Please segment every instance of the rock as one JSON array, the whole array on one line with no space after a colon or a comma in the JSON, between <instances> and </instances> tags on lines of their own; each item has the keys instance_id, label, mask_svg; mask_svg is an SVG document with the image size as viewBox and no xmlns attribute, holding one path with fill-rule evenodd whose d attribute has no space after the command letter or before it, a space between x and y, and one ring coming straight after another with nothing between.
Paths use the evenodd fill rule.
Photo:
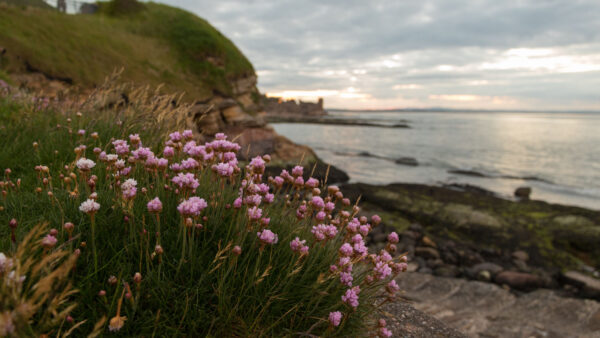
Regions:
<instances>
[{"instance_id":1,"label":"rock","mask_svg":"<svg viewBox=\"0 0 600 338\"><path fill-rule=\"evenodd\" d=\"M527 252L520 250L519 250L512 253L512 258L518 260L524 261L525 262L529 260L529 256Z\"/></svg>"},{"instance_id":2,"label":"rock","mask_svg":"<svg viewBox=\"0 0 600 338\"><path fill-rule=\"evenodd\" d=\"M223 117L226 123L233 126L253 127L257 127L261 126L260 121L243 111L241 107L237 104L223 109L222 112Z\"/></svg>"},{"instance_id":3,"label":"rock","mask_svg":"<svg viewBox=\"0 0 600 338\"><path fill-rule=\"evenodd\" d=\"M600 337L600 302L571 298L561 297L555 292L541 289L518 296L494 284L453 278L444 278L418 273L402 273L397 279L397 283L404 292L403 297L410 300L413 307L430 315L470 337L545 337L549 338L568 337ZM431 337L426 334L421 337Z\"/></svg>"},{"instance_id":4,"label":"rock","mask_svg":"<svg viewBox=\"0 0 600 338\"><path fill-rule=\"evenodd\" d=\"M482 271L487 271L490 275L492 277L496 276L499 273L504 269L499 265L494 263L486 262L485 262L483 263L476 264L466 270L467 275L471 278L478 278L478 277Z\"/></svg>"},{"instance_id":5,"label":"rock","mask_svg":"<svg viewBox=\"0 0 600 338\"><path fill-rule=\"evenodd\" d=\"M561 276L563 281L568 284L574 285L580 289L580 294L584 297L595 298L600 299L600 280L583 274L576 271L568 271Z\"/></svg>"},{"instance_id":6,"label":"rock","mask_svg":"<svg viewBox=\"0 0 600 338\"><path fill-rule=\"evenodd\" d=\"M529 199L532 189L529 187L519 187L515 190L514 195L519 198L525 200Z\"/></svg>"},{"instance_id":7,"label":"rock","mask_svg":"<svg viewBox=\"0 0 600 338\"><path fill-rule=\"evenodd\" d=\"M432 269L426 266L422 266L417 270L419 273L430 274L432 273Z\"/></svg>"},{"instance_id":8,"label":"rock","mask_svg":"<svg viewBox=\"0 0 600 338\"><path fill-rule=\"evenodd\" d=\"M429 247L417 247L415 250L415 254L416 256L420 256L427 259L439 259L440 257L439 253L436 249Z\"/></svg>"},{"instance_id":9,"label":"rock","mask_svg":"<svg viewBox=\"0 0 600 338\"><path fill-rule=\"evenodd\" d=\"M541 287L544 287L546 283L541 277L531 274L522 272L510 271L502 271L495 276L494 281L501 285L505 284L512 288L520 290L530 290Z\"/></svg>"},{"instance_id":10,"label":"rock","mask_svg":"<svg viewBox=\"0 0 600 338\"><path fill-rule=\"evenodd\" d=\"M383 307L385 319L387 323L387 327L392 331L394 337L411 338L432 337L461 338L465 337L462 333L430 315L416 309L407 302L398 301L389 303Z\"/></svg>"},{"instance_id":11,"label":"rock","mask_svg":"<svg viewBox=\"0 0 600 338\"><path fill-rule=\"evenodd\" d=\"M477 280L487 282L491 281L492 277L491 273L490 272L486 270L481 270L477 275Z\"/></svg>"},{"instance_id":12,"label":"rock","mask_svg":"<svg viewBox=\"0 0 600 338\"><path fill-rule=\"evenodd\" d=\"M387 235L384 233L377 233L373 235L373 242L376 243L381 243L381 242L385 243L387 240Z\"/></svg>"},{"instance_id":13,"label":"rock","mask_svg":"<svg viewBox=\"0 0 600 338\"><path fill-rule=\"evenodd\" d=\"M418 166L419 163L418 162L415 158L409 157L403 157L396 159L394 162L397 164L405 165L410 166Z\"/></svg>"},{"instance_id":14,"label":"rock","mask_svg":"<svg viewBox=\"0 0 600 338\"><path fill-rule=\"evenodd\" d=\"M441 259L428 259L427 262L427 266L433 269L435 269L445 264L444 263Z\"/></svg>"},{"instance_id":15,"label":"rock","mask_svg":"<svg viewBox=\"0 0 600 338\"><path fill-rule=\"evenodd\" d=\"M407 272L414 272L418 270L419 268L419 264L415 262L408 262Z\"/></svg>"},{"instance_id":16,"label":"rock","mask_svg":"<svg viewBox=\"0 0 600 338\"><path fill-rule=\"evenodd\" d=\"M520 271L524 272L528 272L531 270L525 261L515 259L513 262L514 266Z\"/></svg>"},{"instance_id":17,"label":"rock","mask_svg":"<svg viewBox=\"0 0 600 338\"><path fill-rule=\"evenodd\" d=\"M412 223L409 227L409 230L419 233L421 233L423 232L423 228L420 224L416 223Z\"/></svg>"},{"instance_id":18,"label":"rock","mask_svg":"<svg viewBox=\"0 0 600 338\"><path fill-rule=\"evenodd\" d=\"M435 242L428 237L426 236L424 236L421 240L422 244L429 247L437 248L437 246Z\"/></svg>"},{"instance_id":19,"label":"rock","mask_svg":"<svg viewBox=\"0 0 600 338\"><path fill-rule=\"evenodd\" d=\"M457 266L445 264L435 268L434 273L436 276L445 277L455 277L459 275L459 272Z\"/></svg>"}]
</instances>

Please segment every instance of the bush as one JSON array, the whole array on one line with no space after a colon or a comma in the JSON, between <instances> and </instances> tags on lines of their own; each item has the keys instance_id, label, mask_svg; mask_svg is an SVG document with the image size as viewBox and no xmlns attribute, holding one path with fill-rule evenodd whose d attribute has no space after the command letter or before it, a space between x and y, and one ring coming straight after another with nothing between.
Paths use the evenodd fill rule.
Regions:
<instances>
[{"instance_id":1,"label":"bush","mask_svg":"<svg viewBox=\"0 0 600 338\"><path fill-rule=\"evenodd\" d=\"M69 277L78 292L67 298L77 306L69 310L74 322L86 321L75 332L88 332L105 317L109 318L108 331L127 336L213 336L354 335L370 331L383 336L390 334L383 321L375 322L379 306L393 299L398 287L392 279L407 267L403 256L392 258L397 237L392 236L385 251L369 255L362 239L381 219L355 218L360 208L350 203L335 186L325 187L315 179L302 180L302 166L273 178L262 177L269 155L255 158L244 167L236 158L237 145L219 133L214 141L201 145L195 144L191 131L175 132L165 137L160 124L148 125L149 115L122 115L131 107L150 107L129 98L127 106L112 104L110 110L94 104L74 109L55 103L25 97L18 99L5 97L0 103L0 138L13 141L0 152L0 167L4 172L0 215L8 224L12 218L16 228L3 227L0 251L11 252L11 231L17 244L39 222L48 222L52 228L45 237L52 237L45 248L48 252L79 252L76 267ZM55 326L44 330L49 334L57 333Z\"/></svg>"}]
</instances>

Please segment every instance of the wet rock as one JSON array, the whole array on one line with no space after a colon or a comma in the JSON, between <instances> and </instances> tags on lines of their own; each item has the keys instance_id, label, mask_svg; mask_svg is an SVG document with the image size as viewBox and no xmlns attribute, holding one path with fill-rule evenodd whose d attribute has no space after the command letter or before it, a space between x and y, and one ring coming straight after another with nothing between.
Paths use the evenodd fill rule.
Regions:
<instances>
[{"instance_id":1,"label":"wet rock","mask_svg":"<svg viewBox=\"0 0 600 338\"><path fill-rule=\"evenodd\" d=\"M429 247L417 247L415 250L415 254L416 256L420 256L426 259L439 259L440 257L439 253L436 249Z\"/></svg>"},{"instance_id":2,"label":"wet rock","mask_svg":"<svg viewBox=\"0 0 600 338\"><path fill-rule=\"evenodd\" d=\"M403 158L399 158L394 161L397 164L411 166L417 166L419 165L418 161L414 158L410 157L401 157Z\"/></svg>"},{"instance_id":3,"label":"wet rock","mask_svg":"<svg viewBox=\"0 0 600 338\"><path fill-rule=\"evenodd\" d=\"M494 281L501 285L507 285L512 288L520 290L530 290L542 287L544 287L546 283L545 283L544 279L536 275L522 272L512 271L502 271L495 276Z\"/></svg>"},{"instance_id":4,"label":"wet rock","mask_svg":"<svg viewBox=\"0 0 600 338\"><path fill-rule=\"evenodd\" d=\"M529 199L532 189L529 187L519 187L515 190L514 195L519 198L525 200Z\"/></svg>"},{"instance_id":5,"label":"wet rock","mask_svg":"<svg viewBox=\"0 0 600 338\"><path fill-rule=\"evenodd\" d=\"M575 271L568 271L561 276L564 282L575 286L579 288L581 296L585 297L594 298L600 299L600 280L583 274L579 272Z\"/></svg>"}]
</instances>

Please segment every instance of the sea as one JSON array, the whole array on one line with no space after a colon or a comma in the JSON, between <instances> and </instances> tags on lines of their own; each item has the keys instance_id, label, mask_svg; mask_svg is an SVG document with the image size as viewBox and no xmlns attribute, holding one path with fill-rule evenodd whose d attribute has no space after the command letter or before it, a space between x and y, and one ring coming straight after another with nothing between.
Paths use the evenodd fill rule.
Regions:
<instances>
[{"instance_id":1,"label":"sea","mask_svg":"<svg viewBox=\"0 0 600 338\"><path fill-rule=\"evenodd\" d=\"M531 198L548 202L600 210L600 113L586 112L577 113L539 112L410 112L400 111L394 112L334 111L329 113L328 119L353 119L387 126L405 124L410 128L387 128L376 126L349 126L296 123L277 123L272 125L276 131L297 143L309 145L321 159L347 172L352 182L361 182L373 184L387 184L396 182L434 185L465 184L477 186L491 191L502 197L512 198L515 188L525 186L532 188ZM411 158L417 161L417 166L396 163L399 158Z\"/></svg>"}]
</instances>

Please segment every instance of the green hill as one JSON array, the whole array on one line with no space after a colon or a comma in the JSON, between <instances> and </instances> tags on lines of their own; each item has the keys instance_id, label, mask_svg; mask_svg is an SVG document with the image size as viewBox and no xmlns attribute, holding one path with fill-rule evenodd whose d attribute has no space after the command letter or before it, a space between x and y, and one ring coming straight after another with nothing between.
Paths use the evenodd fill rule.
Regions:
<instances>
[{"instance_id":1,"label":"green hill","mask_svg":"<svg viewBox=\"0 0 600 338\"><path fill-rule=\"evenodd\" d=\"M152 85L165 84L165 90L173 92L185 92L188 99L200 99L209 97L215 92L232 95L232 80L255 74L252 65L233 43L206 21L186 11L155 3L145 3L142 10L132 14L109 15L110 5L103 3L100 14L90 15L70 15L35 7L0 5L0 46L6 49L0 68L8 72L40 71L50 78L55 78L83 86L93 86L101 83L106 75L124 66L123 80Z\"/></svg>"}]
</instances>

